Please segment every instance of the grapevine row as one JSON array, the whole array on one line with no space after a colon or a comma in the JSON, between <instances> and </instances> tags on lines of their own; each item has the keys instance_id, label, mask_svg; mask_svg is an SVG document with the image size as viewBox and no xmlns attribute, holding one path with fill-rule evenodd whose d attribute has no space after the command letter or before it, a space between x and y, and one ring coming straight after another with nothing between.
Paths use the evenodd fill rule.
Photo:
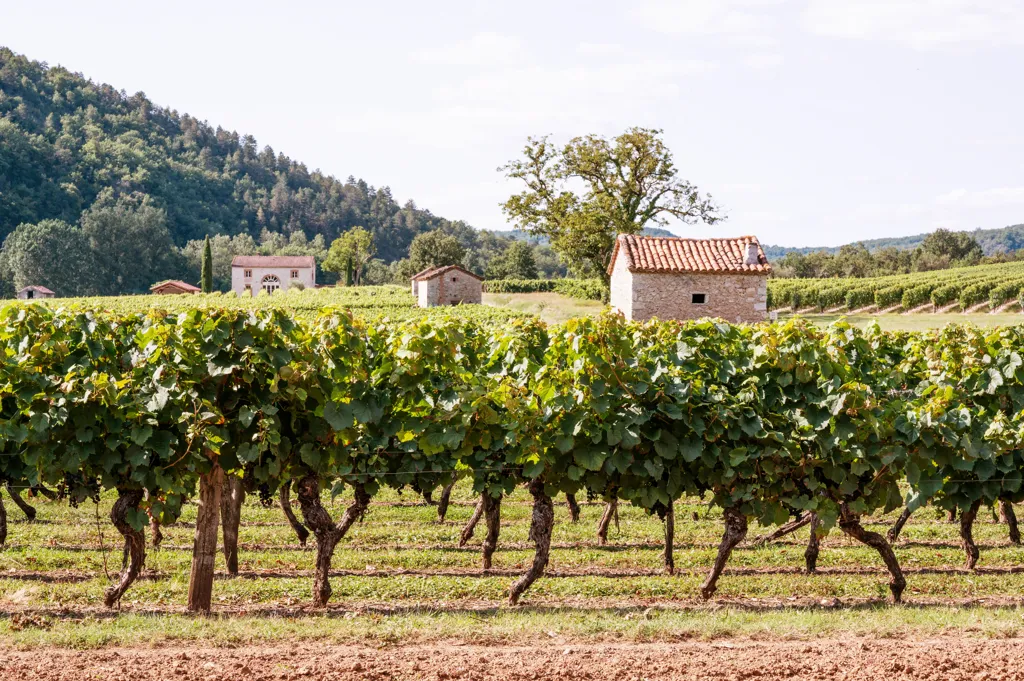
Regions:
<instances>
[{"instance_id":1,"label":"grapevine row","mask_svg":"<svg viewBox=\"0 0 1024 681\"><path fill-rule=\"evenodd\" d=\"M145 556L143 532L150 516L160 522L174 522L186 500L197 495L208 502L215 489L273 489L293 483L305 522L317 538L314 604L324 606L331 596L329 573L334 548L383 486L431 490L450 484L454 470L471 480L489 521L498 517L503 496L526 484L535 502L530 536L537 545L534 563L509 591L513 604L546 568L553 518L551 498L560 493L628 502L664 516L682 495L704 495L723 512L726 528L715 565L701 591L710 598L732 550L745 536L751 518L765 525L783 524L795 515L813 513L818 532L837 528L878 551L890 572L892 598L899 601L906 582L889 542L860 523L862 515L925 504L976 513L981 504L1024 500L1024 360L1024 330L957 327L921 334L856 329L840 323L824 331L801 321L739 327L711 321L634 323L610 314L549 327L532 318L496 320L448 313L402 320L365 321L339 309L298 321L280 308L160 310L132 313L11 305L0 309L0 478L8 484L57 488L76 503L116 489L111 520L125 539L127 567L105 598L113 606L138 575ZM336 493L351 487L353 502L337 521L320 502L323 489ZM201 513L220 504L203 503L196 535L211 521Z\"/></svg>"}]
</instances>

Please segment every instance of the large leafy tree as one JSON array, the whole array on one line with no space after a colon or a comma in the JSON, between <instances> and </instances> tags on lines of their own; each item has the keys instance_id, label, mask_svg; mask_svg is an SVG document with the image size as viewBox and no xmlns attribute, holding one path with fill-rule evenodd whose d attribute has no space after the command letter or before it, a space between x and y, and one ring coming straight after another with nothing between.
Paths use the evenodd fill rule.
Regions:
<instances>
[{"instance_id":1,"label":"large leafy tree","mask_svg":"<svg viewBox=\"0 0 1024 681\"><path fill-rule=\"evenodd\" d=\"M504 252L492 259L487 268L485 276L489 279L534 279L538 278L537 266L532 246L524 242L518 241L509 246Z\"/></svg>"},{"instance_id":2,"label":"large leafy tree","mask_svg":"<svg viewBox=\"0 0 1024 681\"><path fill-rule=\"evenodd\" d=\"M19 289L29 285L40 285L48 287L60 296L88 295L95 292L94 280L88 264L91 256L88 241L81 230L60 220L45 220L34 224L22 224L5 239L0 256L0 275L11 282L14 289Z\"/></svg>"},{"instance_id":3,"label":"large leafy tree","mask_svg":"<svg viewBox=\"0 0 1024 681\"><path fill-rule=\"evenodd\" d=\"M411 269L415 272L431 267L461 264L466 255L466 249L455 236L449 235L440 229L419 235L410 243L409 258Z\"/></svg>"},{"instance_id":4,"label":"large leafy tree","mask_svg":"<svg viewBox=\"0 0 1024 681\"><path fill-rule=\"evenodd\" d=\"M514 160L499 169L510 178L524 183L526 188L502 204L503 210L516 225L534 234L545 236L570 267L578 274L598 275L607 281L606 271L617 234L640 232L645 226L664 225L674 219L689 225L701 221L711 224L723 218L710 196L701 194L696 186L679 177L671 154L657 129L633 128L611 140L595 135L573 138L563 147L555 146L547 136L528 139L521 159Z\"/></svg>"},{"instance_id":5,"label":"large leafy tree","mask_svg":"<svg viewBox=\"0 0 1024 681\"><path fill-rule=\"evenodd\" d=\"M174 245L168 228L166 212L154 206L147 195L135 195L113 199L111 193L105 193L82 218L82 230L92 249L93 273L99 293L109 295L146 292L154 282L180 276L184 268L184 259Z\"/></svg>"},{"instance_id":6,"label":"large leafy tree","mask_svg":"<svg viewBox=\"0 0 1024 681\"><path fill-rule=\"evenodd\" d=\"M328 253L323 265L325 270L337 273L351 272L354 285L361 284L366 266L373 258L376 253L376 249L373 236L370 232L361 227L355 227L333 242Z\"/></svg>"}]
</instances>

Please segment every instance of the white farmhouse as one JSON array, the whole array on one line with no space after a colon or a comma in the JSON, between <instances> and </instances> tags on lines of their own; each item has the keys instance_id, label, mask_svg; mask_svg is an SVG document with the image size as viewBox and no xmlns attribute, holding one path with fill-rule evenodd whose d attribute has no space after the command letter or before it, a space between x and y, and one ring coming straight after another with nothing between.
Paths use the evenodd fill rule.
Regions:
<instances>
[{"instance_id":1,"label":"white farmhouse","mask_svg":"<svg viewBox=\"0 0 1024 681\"><path fill-rule=\"evenodd\" d=\"M232 262L232 290L237 294L255 294L262 290L268 294L298 286L305 288L314 288L316 284L316 266L313 256L235 256Z\"/></svg>"}]
</instances>

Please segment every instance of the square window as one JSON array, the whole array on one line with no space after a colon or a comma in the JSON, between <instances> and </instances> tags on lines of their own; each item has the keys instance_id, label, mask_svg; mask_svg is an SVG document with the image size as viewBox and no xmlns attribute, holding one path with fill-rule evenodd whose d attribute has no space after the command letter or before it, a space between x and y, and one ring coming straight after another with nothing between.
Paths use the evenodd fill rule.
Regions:
<instances>
[{"instance_id":1,"label":"square window","mask_svg":"<svg viewBox=\"0 0 1024 681\"><path fill-rule=\"evenodd\" d=\"M451 280L453 283L458 281L458 280L457 276L453 276Z\"/></svg>"},{"instance_id":2,"label":"square window","mask_svg":"<svg viewBox=\"0 0 1024 681\"><path fill-rule=\"evenodd\" d=\"M691 297L691 304L706 304L707 300L707 294L703 293L693 293Z\"/></svg>"},{"instance_id":3,"label":"square window","mask_svg":"<svg viewBox=\"0 0 1024 681\"><path fill-rule=\"evenodd\" d=\"M245 269L244 272L244 278L252 278L252 270L250 269Z\"/></svg>"},{"instance_id":4,"label":"square window","mask_svg":"<svg viewBox=\"0 0 1024 681\"><path fill-rule=\"evenodd\" d=\"M291 278L296 280L299 276L299 271L297 270L291 270Z\"/></svg>"}]
</instances>

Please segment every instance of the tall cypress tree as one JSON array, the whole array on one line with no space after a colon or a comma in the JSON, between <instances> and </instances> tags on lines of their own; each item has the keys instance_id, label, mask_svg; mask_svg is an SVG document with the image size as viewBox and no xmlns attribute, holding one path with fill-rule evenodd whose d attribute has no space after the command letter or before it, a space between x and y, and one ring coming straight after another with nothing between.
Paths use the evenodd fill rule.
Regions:
<instances>
[{"instance_id":1,"label":"tall cypress tree","mask_svg":"<svg viewBox=\"0 0 1024 681\"><path fill-rule=\"evenodd\" d=\"M203 293L208 293L212 292L213 286L213 275L212 252L210 239L208 234L205 239L201 268L201 288Z\"/></svg>"}]
</instances>

